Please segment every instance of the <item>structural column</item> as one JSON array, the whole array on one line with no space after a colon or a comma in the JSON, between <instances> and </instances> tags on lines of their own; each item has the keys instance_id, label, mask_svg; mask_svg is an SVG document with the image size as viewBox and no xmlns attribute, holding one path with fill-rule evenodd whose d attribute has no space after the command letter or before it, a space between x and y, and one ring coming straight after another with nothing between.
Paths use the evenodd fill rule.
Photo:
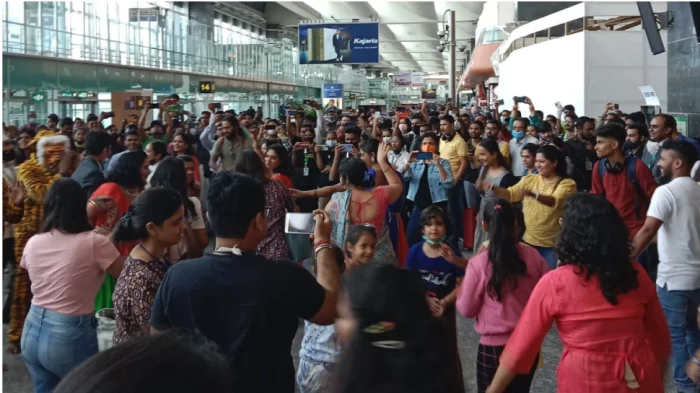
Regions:
<instances>
[{"instance_id":1,"label":"structural column","mask_svg":"<svg viewBox=\"0 0 700 393\"><path fill-rule=\"evenodd\" d=\"M450 98L452 101L453 105L457 105L456 94L456 34L455 11L450 11L449 34L449 48L450 52L449 57L450 62L449 69L449 85Z\"/></svg>"}]
</instances>

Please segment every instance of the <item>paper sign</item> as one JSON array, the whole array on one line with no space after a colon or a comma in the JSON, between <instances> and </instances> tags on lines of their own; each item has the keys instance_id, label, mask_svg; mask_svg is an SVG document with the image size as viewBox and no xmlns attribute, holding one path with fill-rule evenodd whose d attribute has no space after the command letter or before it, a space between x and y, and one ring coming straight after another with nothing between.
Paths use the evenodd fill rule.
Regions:
<instances>
[{"instance_id":1,"label":"paper sign","mask_svg":"<svg viewBox=\"0 0 700 393\"><path fill-rule=\"evenodd\" d=\"M651 106L661 106L660 101L653 88L654 87L648 86L641 86L639 87L640 91L644 97L646 105Z\"/></svg>"}]
</instances>

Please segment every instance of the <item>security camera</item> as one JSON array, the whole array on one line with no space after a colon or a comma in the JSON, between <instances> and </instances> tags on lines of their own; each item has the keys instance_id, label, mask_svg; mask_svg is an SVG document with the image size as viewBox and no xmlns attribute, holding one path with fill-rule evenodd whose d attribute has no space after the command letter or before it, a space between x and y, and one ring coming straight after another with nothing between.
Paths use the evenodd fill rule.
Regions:
<instances>
[{"instance_id":1,"label":"security camera","mask_svg":"<svg viewBox=\"0 0 700 393\"><path fill-rule=\"evenodd\" d=\"M446 37L447 33L447 32L441 30L440 29L437 33L438 38L442 38Z\"/></svg>"},{"instance_id":2,"label":"security camera","mask_svg":"<svg viewBox=\"0 0 700 393\"><path fill-rule=\"evenodd\" d=\"M461 52L465 52L467 48L467 46L465 45L459 45L457 49Z\"/></svg>"},{"instance_id":3,"label":"security camera","mask_svg":"<svg viewBox=\"0 0 700 393\"><path fill-rule=\"evenodd\" d=\"M440 45L443 45L444 46L448 44L448 40L444 38L440 40Z\"/></svg>"},{"instance_id":4,"label":"security camera","mask_svg":"<svg viewBox=\"0 0 700 393\"><path fill-rule=\"evenodd\" d=\"M436 49L440 52L443 52L445 50L445 46L443 45L437 45Z\"/></svg>"}]
</instances>

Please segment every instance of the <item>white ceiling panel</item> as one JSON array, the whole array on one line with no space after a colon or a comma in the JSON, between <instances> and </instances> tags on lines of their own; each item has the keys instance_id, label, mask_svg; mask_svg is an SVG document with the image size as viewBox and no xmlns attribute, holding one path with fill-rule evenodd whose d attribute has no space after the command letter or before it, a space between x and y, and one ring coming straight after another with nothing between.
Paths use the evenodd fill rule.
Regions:
<instances>
[{"instance_id":1,"label":"white ceiling panel","mask_svg":"<svg viewBox=\"0 0 700 393\"><path fill-rule=\"evenodd\" d=\"M380 23L380 64L372 67L380 68L384 71L405 71L446 72L448 68L448 49L441 53L435 48L440 44L436 32L442 29L442 18L446 10L455 10L457 46L466 45L468 39L473 39L477 20L482 11L484 1L461 2L457 1L390 1L382 0L360 1L336 1L310 0L301 3L319 13L323 19L345 21L352 19L368 20L370 18L377 18ZM457 60L465 57L457 50ZM449 13L445 21L449 23Z\"/></svg>"}]
</instances>

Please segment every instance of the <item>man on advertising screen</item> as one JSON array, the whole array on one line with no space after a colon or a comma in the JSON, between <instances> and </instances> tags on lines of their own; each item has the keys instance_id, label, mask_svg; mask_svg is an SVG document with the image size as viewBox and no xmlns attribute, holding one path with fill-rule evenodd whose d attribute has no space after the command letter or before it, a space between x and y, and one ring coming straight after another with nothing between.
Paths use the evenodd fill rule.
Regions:
<instances>
[{"instance_id":1,"label":"man on advertising screen","mask_svg":"<svg viewBox=\"0 0 700 393\"><path fill-rule=\"evenodd\" d=\"M335 50L337 56L336 59L337 62L342 61L342 56L341 52L343 45L343 40L340 31L340 29L337 29L336 32L333 37L333 46Z\"/></svg>"}]
</instances>

